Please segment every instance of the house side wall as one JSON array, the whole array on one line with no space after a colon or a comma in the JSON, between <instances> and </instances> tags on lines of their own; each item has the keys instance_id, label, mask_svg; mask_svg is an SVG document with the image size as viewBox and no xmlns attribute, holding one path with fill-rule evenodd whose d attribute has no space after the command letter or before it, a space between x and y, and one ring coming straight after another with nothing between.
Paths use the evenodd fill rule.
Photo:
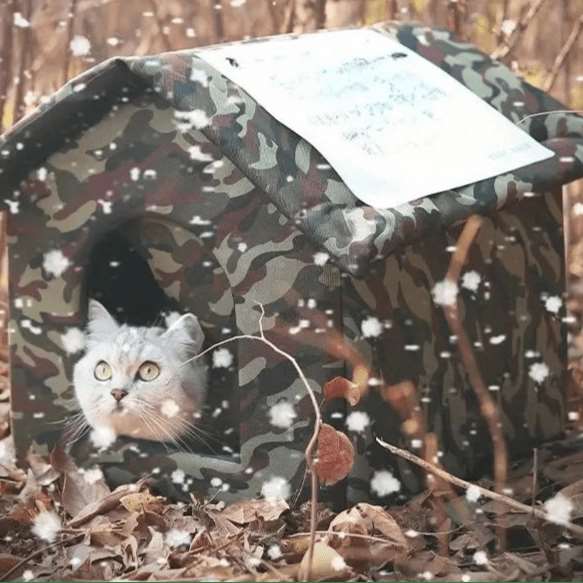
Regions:
<instances>
[{"instance_id":1,"label":"house side wall","mask_svg":"<svg viewBox=\"0 0 583 583\"><path fill-rule=\"evenodd\" d=\"M348 493L349 499L360 500L370 494L370 481L376 470L392 469L406 489L417 490L425 486L411 465L396 460L374 443L373 432L387 441L420 452L425 433L436 433L441 462L456 475L483 473L491 447L491 438L441 307L432 300L432 289L445 278L461 226L434 234L391 255L367 280L344 279L344 328L356 347L365 354L378 385L359 408L371 418L371 426L356 439L359 455ZM528 453L539 442L558 437L564 428L565 410L566 330L563 321L565 283L561 192L535 195L484 219L461 275L459 300L463 327L469 336L482 376L500 410L508 448L513 455ZM381 335L362 339L363 322L375 317L385 326ZM548 366L548 375L539 383L533 379L531 367L537 363Z\"/></svg>"}]
</instances>

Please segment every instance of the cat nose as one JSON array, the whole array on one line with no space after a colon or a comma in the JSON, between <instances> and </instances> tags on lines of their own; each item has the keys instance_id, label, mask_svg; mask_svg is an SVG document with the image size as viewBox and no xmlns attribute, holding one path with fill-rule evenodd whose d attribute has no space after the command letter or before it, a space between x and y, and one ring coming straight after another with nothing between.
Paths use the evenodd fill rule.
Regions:
<instances>
[{"instance_id":1,"label":"cat nose","mask_svg":"<svg viewBox=\"0 0 583 583\"><path fill-rule=\"evenodd\" d=\"M119 402L120 401L128 395L128 391L124 389L113 389L112 391L111 389L111 394L115 400Z\"/></svg>"}]
</instances>

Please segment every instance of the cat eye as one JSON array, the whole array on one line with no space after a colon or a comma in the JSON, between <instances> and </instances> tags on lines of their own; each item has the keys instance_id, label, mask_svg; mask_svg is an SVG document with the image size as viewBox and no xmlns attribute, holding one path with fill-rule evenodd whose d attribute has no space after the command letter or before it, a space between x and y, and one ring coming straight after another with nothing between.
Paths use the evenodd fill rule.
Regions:
<instances>
[{"instance_id":1,"label":"cat eye","mask_svg":"<svg viewBox=\"0 0 583 583\"><path fill-rule=\"evenodd\" d=\"M94 375L97 380L102 381L107 381L111 379L112 375L112 370L109 364L104 361L99 361L94 370Z\"/></svg>"},{"instance_id":2,"label":"cat eye","mask_svg":"<svg viewBox=\"0 0 583 583\"><path fill-rule=\"evenodd\" d=\"M140 380L148 382L154 380L158 377L160 373L160 369L157 364L147 361L142 364L139 369L137 375Z\"/></svg>"}]
</instances>

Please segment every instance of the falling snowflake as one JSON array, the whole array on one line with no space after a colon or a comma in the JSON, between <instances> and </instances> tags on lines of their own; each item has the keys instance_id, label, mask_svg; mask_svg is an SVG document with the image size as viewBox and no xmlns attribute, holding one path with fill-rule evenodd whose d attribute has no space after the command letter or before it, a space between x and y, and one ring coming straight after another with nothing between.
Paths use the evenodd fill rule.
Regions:
<instances>
[{"instance_id":1,"label":"falling snowflake","mask_svg":"<svg viewBox=\"0 0 583 583\"><path fill-rule=\"evenodd\" d=\"M63 347L68 354L74 354L83 350L84 349L86 340L83 331L78 328L69 328L66 333L61 335L61 340Z\"/></svg>"},{"instance_id":2,"label":"falling snowflake","mask_svg":"<svg viewBox=\"0 0 583 583\"><path fill-rule=\"evenodd\" d=\"M48 175L48 172L46 168L44 167L40 167L37 171L37 179L44 182L46 179Z\"/></svg>"},{"instance_id":3,"label":"falling snowflake","mask_svg":"<svg viewBox=\"0 0 583 583\"><path fill-rule=\"evenodd\" d=\"M477 485L471 485L466 491L466 499L470 502L474 503L477 502L481 495L480 490Z\"/></svg>"},{"instance_id":4,"label":"falling snowflake","mask_svg":"<svg viewBox=\"0 0 583 583\"><path fill-rule=\"evenodd\" d=\"M2 440L4 441L0 441L0 464L4 465L8 465L13 462L14 458L14 454L13 447L11 447L11 443L7 440Z\"/></svg>"},{"instance_id":5,"label":"falling snowflake","mask_svg":"<svg viewBox=\"0 0 583 583\"><path fill-rule=\"evenodd\" d=\"M29 581L33 580L35 576L33 572L31 570L27 570L23 572L22 576L22 580L25 581Z\"/></svg>"},{"instance_id":6,"label":"falling snowflake","mask_svg":"<svg viewBox=\"0 0 583 583\"><path fill-rule=\"evenodd\" d=\"M89 484L94 484L103 479L103 474L100 468L97 467L86 470L83 475L84 481Z\"/></svg>"},{"instance_id":7,"label":"falling snowflake","mask_svg":"<svg viewBox=\"0 0 583 583\"><path fill-rule=\"evenodd\" d=\"M331 564L331 566L334 571L344 571L347 567L347 566L344 560L341 556L336 556L332 559Z\"/></svg>"},{"instance_id":8,"label":"falling snowflake","mask_svg":"<svg viewBox=\"0 0 583 583\"><path fill-rule=\"evenodd\" d=\"M282 401L272 406L269 410L270 422L274 427L285 429L291 427L295 418L297 417L296 411L291 403L284 401Z\"/></svg>"},{"instance_id":9,"label":"falling snowflake","mask_svg":"<svg viewBox=\"0 0 583 583\"><path fill-rule=\"evenodd\" d=\"M84 36L80 35L75 35L71 41L69 46L72 54L77 57L81 57L85 56L89 54L91 50L91 44L89 39Z\"/></svg>"},{"instance_id":10,"label":"falling snowflake","mask_svg":"<svg viewBox=\"0 0 583 583\"><path fill-rule=\"evenodd\" d=\"M390 471L385 470L375 471L370 483L371 489L378 497L384 497L399 491L401 487L400 481L396 479Z\"/></svg>"},{"instance_id":11,"label":"falling snowflake","mask_svg":"<svg viewBox=\"0 0 583 583\"><path fill-rule=\"evenodd\" d=\"M506 19L501 24L500 29L502 33L506 36L510 36L514 31L516 27L516 23L514 20Z\"/></svg>"},{"instance_id":12,"label":"falling snowflake","mask_svg":"<svg viewBox=\"0 0 583 583\"><path fill-rule=\"evenodd\" d=\"M96 448L101 449L105 449L109 447L114 443L116 439L116 435L112 428L107 426L103 426L98 428L93 429L90 434L90 439L92 443Z\"/></svg>"},{"instance_id":13,"label":"falling snowflake","mask_svg":"<svg viewBox=\"0 0 583 583\"><path fill-rule=\"evenodd\" d=\"M456 283L447 279L435 284L432 291L433 299L436 304L446 306L454 306L457 300L458 288Z\"/></svg>"},{"instance_id":14,"label":"falling snowflake","mask_svg":"<svg viewBox=\"0 0 583 583\"><path fill-rule=\"evenodd\" d=\"M197 109L190 111L175 111L175 123L179 132L186 132L193 129L201 130L209 125L210 120L206 113L203 110Z\"/></svg>"},{"instance_id":15,"label":"falling snowflake","mask_svg":"<svg viewBox=\"0 0 583 583\"><path fill-rule=\"evenodd\" d=\"M168 418L172 418L176 416L180 412L180 408L176 402L172 399L165 399L161 405L160 410L163 415Z\"/></svg>"},{"instance_id":16,"label":"falling snowflake","mask_svg":"<svg viewBox=\"0 0 583 583\"><path fill-rule=\"evenodd\" d=\"M130 170L130 177L132 181L138 181L140 177L141 173L141 171L139 167L132 167Z\"/></svg>"},{"instance_id":17,"label":"falling snowflake","mask_svg":"<svg viewBox=\"0 0 583 583\"><path fill-rule=\"evenodd\" d=\"M559 492L558 494L546 501L544 505L548 520L554 523L563 525L569 522L570 516L574 509L574 504L569 498Z\"/></svg>"},{"instance_id":18,"label":"falling snowflake","mask_svg":"<svg viewBox=\"0 0 583 583\"><path fill-rule=\"evenodd\" d=\"M48 542L54 542L58 533L61 529L61 521L58 515L52 511L42 511L35 517L32 529L32 533L38 537Z\"/></svg>"},{"instance_id":19,"label":"falling snowflake","mask_svg":"<svg viewBox=\"0 0 583 583\"><path fill-rule=\"evenodd\" d=\"M276 560L282 557L283 555L280 546L276 544L272 544L268 549L267 551L268 557L272 560Z\"/></svg>"},{"instance_id":20,"label":"falling snowflake","mask_svg":"<svg viewBox=\"0 0 583 583\"><path fill-rule=\"evenodd\" d=\"M506 335L501 334L503 335L494 336L489 339L490 344L494 345L498 345L504 342L506 338Z\"/></svg>"},{"instance_id":21,"label":"falling snowflake","mask_svg":"<svg viewBox=\"0 0 583 583\"><path fill-rule=\"evenodd\" d=\"M208 74L204 71L200 69L193 67L191 73L190 80L194 82L200 83L204 88L208 87Z\"/></svg>"},{"instance_id":22,"label":"falling snowflake","mask_svg":"<svg viewBox=\"0 0 583 583\"><path fill-rule=\"evenodd\" d=\"M213 353L213 367L218 368L229 368L233 363L233 357L231 353L228 349L224 348L217 349Z\"/></svg>"},{"instance_id":23,"label":"falling snowflake","mask_svg":"<svg viewBox=\"0 0 583 583\"><path fill-rule=\"evenodd\" d=\"M246 0L230 0L230 5L234 8L238 8L243 6L246 4Z\"/></svg>"},{"instance_id":24,"label":"falling snowflake","mask_svg":"<svg viewBox=\"0 0 583 583\"><path fill-rule=\"evenodd\" d=\"M212 156L208 154L203 152L200 145L192 145L188 150L189 155L190 159L199 161L204 162L213 160Z\"/></svg>"},{"instance_id":25,"label":"falling snowflake","mask_svg":"<svg viewBox=\"0 0 583 583\"><path fill-rule=\"evenodd\" d=\"M291 486L285 478L278 476L274 476L263 483L261 491L262 496L267 499L286 499L290 497L291 493Z\"/></svg>"},{"instance_id":26,"label":"falling snowflake","mask_svg":"<svg viewBox=\"0 0 583 583\"><path fill-rule=\"evenodd\" d=\"M346 425L349 431L358 432L362 432L368 427L370 423L370 419L367 413L362 411L354 411L349 414L346 419Z\"/></svg>"},{"instance_id":27,"label":"falling snowflake","mask_svg":"<svg viewBox=\"0 0 583 583\"><path fill-rule=\"evenodd\" d=\"M179 547L185 545L190 545L191 539L191 535L188 531L175 528L171 528L166 534L166 543L171 547Z\"/></svg>"},{"instance_id":28,"label":"falling snowflake","mask_svg":"<svg viewBox=\"0 0 583 583\"><path fill-rule=\"evenodd\" d=\"M178 484L183 484L186 477L186 475L184 471L180 469L175 469L171 474L171 479L173 483Z\"/></svg>"},{"instance_id":29,"label":"falling snowflake","mask_svg":"<svg viewBox=\"0 0 583 583\"><path fill-rule=\"evenodd\" d=\"M383 326L381 322L375 317L369 317L361 322L361 329L363 337L377 337L381 335L383 331Z\"/></svg>"},{"instance_id":30,"label":"falling snowflake","mask_svg":"<svg viewBox=\"0 0 583 583\"><path fill-rule=\"evenodd\" d=\"M488 557L485 551L479 550L474 553L473 558L475 564L478 565L484 565L488 564Z\"/></svg>"},{"instance_id":31,"label":"falling snowflake","mask_svg":"<svg viewBox=\"0 0 583 583\"><path fill-rule=\"evenodd\" d=\"M475 293L478 289L481 281L481 277L479 273L475 271L469 271L463 274L461 286Z\"/></svg>"},{"instance_id":32,"label":"falling snowflake","mask_svg":"<svg viewBox=\"0 0 583 583\"><path fill-rule=\"evenodd\" d=\"M19 28L27 28L31 26L31 23L19 12L15 12L13 16L13 25Z\"/></svg>"},{"instance_id":33,"label":"falling snowflake","mask_svg":"<svg viewBox=\"0 0 583 583\"><path fill-rule=\"evenodd\" d=\"M556 296L551 296L546 299L545 303L545 307L550 313L558 314L562 306L562 301L560 297Z\"/></svg>"},{"instance_id":34,"label":"falling snowflake","mask_svg":"<svg viewBox=\"0 0 583 583\"><path fill-rule=\"evenodd\" d=\"M321 266L325 265L328 261L330 257L328 253L322 252L318 252L314 254L313 259L315 264L319 266Z\"/></svg>"},{"instance_id":35,"label":"falling snowflake","mask_svg":"<svg viewBox=\"0 0 583 583\"><path fill-rule=\"evenodd\" d=\"M548 366L544 363L535 363L530 366L529 372L529 376L537 383L543 383L549 374L549 370Z\"/></svg>"},{"instance_id":36,"label":"falling snowflake","mask_svg":"<svg viewBox=\"0 0 583 583\"><path fill-rule=\"evenodd\" d=\"M46 272L56 277L60 277L67 269L70 265L70 260L63 255L62 251L58 250L53 250L44 254L43 267Z\"/></svg>"}]
</instances>

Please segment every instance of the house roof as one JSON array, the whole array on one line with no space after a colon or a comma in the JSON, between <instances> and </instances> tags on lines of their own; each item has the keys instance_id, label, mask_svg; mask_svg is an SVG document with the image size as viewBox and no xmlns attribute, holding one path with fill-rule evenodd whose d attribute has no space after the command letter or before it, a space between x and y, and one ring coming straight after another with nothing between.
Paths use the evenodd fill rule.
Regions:
<instances>
[{"instance_id":1,"label":"house roof","mask_svg":"<svg viewBox=\"0 0 583 583\"><path fill-rule=\"evenodd\" d=\"M189 112L201 110L209 122L202 132L223 151L318 248L326 251L341 268L357 276L365 275L375 261L386 256L400 246L434 230L462 221L472 214L489 213L521 198L525 193L548 190L583 176L583 117L568 111L557 101L514 75L506 66L491 59L471 45L454 41L448 32L415 25L386 24L376 27L433 62L488 102L493 107L555 153L554 157L509 173L389 209L376 209L365 205L356 198L332 168L322 171L327 161L299 136L276 120L248 94L197 56L196 51L190 50L140 58L115 58L107 61L69 82L39 109L13 127L0 141L0 176L6 190L16 190L20 181L55 151L69 147L78 135L98 123L115 105L147 92L155 93L178 111ZM431 161L422 161L419 172L431 172ZM308 161L299 166L296 154L299 150ZM199 83L201 74L209 83Z\"/></svg>"}]
</instances>

